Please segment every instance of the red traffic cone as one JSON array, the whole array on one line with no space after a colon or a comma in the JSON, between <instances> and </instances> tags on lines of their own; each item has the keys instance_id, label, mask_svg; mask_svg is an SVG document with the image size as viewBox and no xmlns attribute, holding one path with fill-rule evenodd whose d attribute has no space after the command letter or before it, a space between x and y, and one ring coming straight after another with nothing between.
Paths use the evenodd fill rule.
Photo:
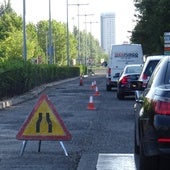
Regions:
<instances>
[{"instance_id":1,"label":"red traffic cone","mask_svg":"<svg viewBox=\"0 0 170 170\"><path fill-rule=\"evenodd\" d=\"M96 109L93 102L93 96L90 96L89 102L87 108L89 110L95 110Z\"/></svg>"},{"instance_id":2,"label":"red traffic cone","mask_svg":"<svg viewBox=\"0 0 170 170\"><path fill-rule=\"evenodd\" d=\"M95 79L93 82L93 87L96 88L96 84L97 86Z\"/></svg>"},{"instance_id":3,"label":"red traffic cone","mask_svg":"<svg viewBox=\"0 0 170 170\"><path fill-rule=\"evenodd\" d=\"M92 82L91 87L92 90L94 87L94 82Z\"/></svg>"},{"instance_id":4,"label":"red traffic cone","mask_svg":"<svg viewBox=\"0 0 170 170\"><path fill-rule=\"evenodd\" d=\"M80 80L79 85L82 86L83 86L83 78L84 77L80 76Z\"/></svg>"},{"instance_id":5,"label":"red traffic cone","mask_svg":"<svg viewBox=\"0 0 170 170\"><path fill-rule=\"evenodd\" d=\"M96 85L94 96L99 96L99 94L98 87Z\"/></svg>"}]
</instances>

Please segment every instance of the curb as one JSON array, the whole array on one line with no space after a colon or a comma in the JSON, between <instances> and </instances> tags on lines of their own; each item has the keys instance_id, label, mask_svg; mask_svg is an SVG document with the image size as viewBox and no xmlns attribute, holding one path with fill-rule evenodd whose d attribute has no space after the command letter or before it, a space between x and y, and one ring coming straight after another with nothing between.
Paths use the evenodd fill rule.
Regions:
<instances>
[{"instance_id":1,"label":"curb","mask_svg":"<svg viewBox=\"0 0 170 170\"><path fill-rule=\"evenodd\" d=\"M80 77L74 77L76 78L72 78L63 80L50 83L41 85L42 86L36 87L28 92L23 94L24 95L16 96L15 96L11 98L0 102L0 109L2 109L15 105L22 103L28 100L32 99L36 97L43 91L47 88L50 87L61 84L66 82L75 80L79 78Z\"/></svg>"}]
</instances>

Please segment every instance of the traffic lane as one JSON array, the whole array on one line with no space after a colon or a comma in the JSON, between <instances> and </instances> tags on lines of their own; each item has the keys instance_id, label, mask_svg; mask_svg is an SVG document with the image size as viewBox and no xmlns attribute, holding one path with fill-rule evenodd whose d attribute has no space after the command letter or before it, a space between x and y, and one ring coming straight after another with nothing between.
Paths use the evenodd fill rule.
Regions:
<instances>
[{"instance_id":1,"label":"traffic lane","mask_svg":"<svg viewBox=\"0 0 170 170\"><path fill-rule=\"evenodd\" d=\"M105 88L105 84L104 83L100 86L100 91L101 95L100 98L102 102L101 103L98 107L97 114L97 115L93 121L93 127L92 127L90 132L92 137L92 143L91 145L86 151L83 155L80 161L79 166L81 170L81 166L88 166L87 170L88 169L92 169L95 168L91 166L92 158L91 155L95 155L93 154L96 153L95 158L92 160L96 161L96 159L100 153L108 153L106 154L113 153L128 153L133 154L134 142L134 115L133 111L134 97L128 97L124 100L118 100L116 96L116 92L115 91L107 92Z\"/></svg>"},{"instance_id":2,"label":"traffic lane","mask_svg":"<svg viewBox=\"0 0 170 170\"><path fill-rule=\"evenodd\" d=\"M124 100L118 100L116 96L116 91L111 92L107 92L104 88L103 90L103 96L101 108L99 110L97 118L95 122L95 126L96 132L98 132L103 133L98 137L101 137L101 140L99 140L96 137L96 142L97 144L97 139L99 142L101 141L101 144L103 147L102 142L111 146L107 148L107 149L109 153L133 153L133 145L134 133L133 135L134 129L133 131L134 125L134 114L133 110L134 98L132 97L128 97ZM100 148L101 152L102 152L101 146ZM103 127L102 129L99 127Z\"/></svg>"},{"instance_id":3,"label":"traffic lane","mask_svg":"<svg viewBox=\"0 0 170 170\"><path fill-rule=\"evenodd\" d=\"M37 152L38 148L38 141L29 141L26 147L23 157L19 157L19 154L21 147L22 142L16 140L15 135L17 134L18 130L27 116L31 111L36 102L37 102L38 98L26 102L1 111L1 131L2 133L0 137L1 138L0 143L1 142L0 148L2 152L1 159L1 169L11 169L16 167L18 169L41 169L44 167L48 167L48 169L54 169L57 167L60 169L76 169L79 159L88 151L93 149L92 144L96 149L93 150L97 153L92 158L96 160L98 153L102 150L98 150L98 147L105 151L110 150L114 144L114 140L110 141L113 145L109 144L105 145L105 140L113 139L104 137L98 140L93 136L98 136L103 135L108 136L112 134L107 128L101 127L102 130L99 134L99 130L95 130L95 126L97 126L101 123L102 127L103 125L102 120L96 118L103 113L107 114L106 110L113 107L107 106L103 108L102 106L104 102L103 99L105 100L112 101L116 100L113 94L106 92L105 87L105 78L97 77L91 77L83 80L84 82L83 86L79 86L79 81L72 81L69 83L65 83L46 89L43 93L48 94L49 98L54 104L58 112L62 118L71 133L73 137L71 141L63 142L69 154L69 157L66 157L61 147L58 142L50 141L42 141L42 149L40 153ZM89 100L89 96L94 94L94 90L91 89L91 82L95 79L97 80L97 84L99 88L101 95L93 98L97 109L95 111L87 110L87 105ZM116 141L115 153L117 148L122 148ZM8 163L9 159L11 160L12 164ZM106 149L100 145L107 146ZM101 144L97 144L101 139ZM107 133L102 132L105 129ZM114 139L116 139L116 135L114 135ZM117 103L114 108L119 104ZM118 115L121 116L122 112ZM94 164L93 168L96 166ZM118 126L114 126L117 128ZM126 147L125 150L126 153Z\"/></svg>"}]
</instances>

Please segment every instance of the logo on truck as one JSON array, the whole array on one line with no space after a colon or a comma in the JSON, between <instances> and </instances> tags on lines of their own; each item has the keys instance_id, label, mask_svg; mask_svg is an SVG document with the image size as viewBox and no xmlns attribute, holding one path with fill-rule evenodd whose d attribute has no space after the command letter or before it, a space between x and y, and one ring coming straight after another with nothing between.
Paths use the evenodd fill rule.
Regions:
<instances>
[{"instance_id":1,"label":"logo on truck","mask_svg":"<svg viewBox=\"0 0 170 170\"><path fill-rule=\"evenodd\" d=\"M130 53L124 53L118 52L120 53L115 53L115 57L128 58L133 58L131 57L135 58L138 57L138 53L132 53L134 52Z\"/></svg>"}]
</instances>

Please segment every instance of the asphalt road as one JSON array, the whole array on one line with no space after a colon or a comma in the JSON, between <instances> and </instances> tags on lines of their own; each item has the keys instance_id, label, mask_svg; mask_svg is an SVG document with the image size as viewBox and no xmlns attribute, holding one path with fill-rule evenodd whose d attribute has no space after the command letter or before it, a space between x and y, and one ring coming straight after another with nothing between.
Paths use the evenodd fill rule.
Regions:
<instances>
[{"instance_id":1,"label":"asphalt road","mask_svg":"<svg viewBox=\"0 0 170 170\"><path fill-rule=\"evenodd\" d=\"M38 94L31 99L19 104L0 110L0 170L43 170L47 170L95 170L97 162L98 156L101 153L112 154L110 153L121 154L133 154L134 140L133 131L134 133L134 117L133 108L134 100L133 96L121 101L117 99L115 91L107 92L105 85L105 75L95 75L83 79L83 86L79 86L79 79L77 79L48 87L39 94ZM69 156L65 155L59 141L42 141L41 146L41 151L38 153L38 140L28 140L25 150L21 157L20 154L23 140L16 140L16 135L35 105L42 94L46 94L51 102L53 103L60 117L63 121L68 130L72 134L72 139L68 141L62 141ZM94 96L95 90L91 88L91 84L95 80L100 94L99 96ZM87 107L91 96L93 96L93 103L97 110L88 110Z\"/></svg>"}]
</instances>

